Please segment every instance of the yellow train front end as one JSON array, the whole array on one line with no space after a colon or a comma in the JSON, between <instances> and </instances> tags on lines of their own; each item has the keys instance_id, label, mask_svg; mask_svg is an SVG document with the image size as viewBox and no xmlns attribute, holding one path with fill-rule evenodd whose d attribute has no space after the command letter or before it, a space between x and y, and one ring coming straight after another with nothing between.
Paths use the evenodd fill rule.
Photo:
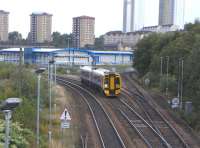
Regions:
<instances>
[{"instance_id":1,"label":"yellow train front end","mask_svg":"<svg viewBox=\"0 0 200 148\"><path fill-rule=\"evenodd\" d=\"M103 83L103 90L105 95L107 96L114 97L119 95L121 91L121 86L122 86L121 82L121 78L119 74L113 73L109 73L111 74L107 74L104 76Z\"/></svg>"}]
</instances>

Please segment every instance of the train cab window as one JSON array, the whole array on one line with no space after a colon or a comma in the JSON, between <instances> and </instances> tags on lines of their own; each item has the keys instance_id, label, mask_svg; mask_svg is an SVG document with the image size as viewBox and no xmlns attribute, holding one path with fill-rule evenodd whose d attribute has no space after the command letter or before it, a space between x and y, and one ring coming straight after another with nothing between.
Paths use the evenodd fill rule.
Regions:
<instances>
[{"instance_id":1,"label":"train cab window","mask_svg":"<svg viewBox=\"0 0 200 148\"><path fill-rule=\"evenodd\" d=\"M115 79L115 84L120 84L120 79L121 78L117 77Z\"/></svg>"},{"instance_id":2,"label":"train cab window","mask_svg":"<svg viewBox=\"0 0 200 148\"><path fill-rule=\"evenodd\" d=\"M115 81L116 88L119 88L120 86L120 79L121 78L117 77L116 76Z\"/></svg>"}]
</instances>

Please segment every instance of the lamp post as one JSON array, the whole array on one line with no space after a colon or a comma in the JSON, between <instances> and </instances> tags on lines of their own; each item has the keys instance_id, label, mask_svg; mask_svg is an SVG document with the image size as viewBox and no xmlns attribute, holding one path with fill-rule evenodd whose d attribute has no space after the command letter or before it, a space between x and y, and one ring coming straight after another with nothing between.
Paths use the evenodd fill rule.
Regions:
<instances>
[{"instance_id":1,"label":"lamp post","mask_svg":"<svg viewBox=\"0 0 200 148\"><path fill-rule=\"evenodd\" d=\"M5 132L5 141L4 148L9 148L10 136L9 137L10 129L10 120L12 116L12 110L18 106L21 102L21 99L19 98L9 98L7 99L3 102L1 103L0 108L3 113L4 113L5 117L6 124L5 127L6 125Z\"/></svg>"},{"instance_id":2,"label":"lamp post","mask_svg":"<svg viewBox=\"0 0 200 148\"><path fill-rule=\"evenodd\" d=\"M37 148L39 148L39 133L40 119L40 112L39 114L40 110L39 112L40 108L40 86L41 72L42 74L45 70L45 68L40 68L35 71L37 75L38 80L37 93L37 113L36 128L36 144Z\"/></svg>"},{"instance_id":3,"label":"lamp post","mask_svg":"<svg viewBox=\"0 0 200 148\"><path fill-rule=\"evenodd\" d=\"M50 74L49 85L49 132L48 130L49 145L51 146L52 133L51 128L52 130L52 87L53 73L53 65L55 61L53 59L49 61L50 68L50 72L49 76Z\"/></svg>"},{"instance_id":4,"label":"lamp post","mask_svg":"<svg viewBox=\"0 0 200 148\"><path fill-rule=\"evenodd\" d=\"M68 35L67 40L67 47L69 51L69 61L70 65L71 65L70 61L71 63L71 58L70 45L70 37Z\"/></svg>"},{"instance_id":5,"label":"lamp post","mask_svg":"<svg viewBox=\"0 0 200 148\"><path fill-rule=\"evenodd\" d=\"M166 56L167 60L167 72L166 85L166 96L168 96L168 81L169 67L169 56Z\"/></svg>"},{"instance_id":6,"label":"lamp post","mask_svg":"<svg viewBox=\"0 0 200 148\"><path fill-rule=\"evenodd\" d=\"M68 45L68 50L70 47L70 42L71 38L69 37L67 37Z\"/></svg>"},{"instance_id":7,"label":"lamp post","mask_svg":"<svg viewBox=\"0 0 200 148\"><path fill-rule=\"evenodd\" d=\"M56 86L56 80L57 70L57 66L55 61L54 66L54 82Z\"/></svg>"}]
</instances>

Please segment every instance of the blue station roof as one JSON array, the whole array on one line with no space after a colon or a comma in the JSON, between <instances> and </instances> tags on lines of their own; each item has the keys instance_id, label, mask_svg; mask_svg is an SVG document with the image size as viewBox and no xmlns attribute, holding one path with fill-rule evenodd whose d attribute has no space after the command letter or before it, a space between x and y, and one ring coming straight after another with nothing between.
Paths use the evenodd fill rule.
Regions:
<instances>
[{"instance_id":1,"label":"blue station roof","mask_svg":"<svg viewBox=\"0 0 200 148\"><path fill-rule=\"evenodd\" d=\"M63 49L58 49L54 48L56 49L50 48L32 48L32 51L35 52L49 53L59 51Z\"/></svg>"},{"instance_id":2,"label":"blue station roof","mask_svg":"<svg viewBox=\"0 0 200 148\"><path fill-rule=\"evenodd\" d=\"M86 49L72 48L63 48L65 49L61 48L26 48L28 49L32 49L32 52L39 53L55 53L69 51L77 51L86 53L90 55L96 55L94 54L99 55L133 55L133 52L125 51L98 51ZM19 52L20 50L20 48L7 48L9 49L4 49L0 50L0 52ZM22 48L22 52L23 51L27 49Z\"/></svg>"},{"instance_id":3,"label":"blue station roof","mask_svg":"<svg viewBox=\"0 0 200 148\"><path fill-rule=\"evenodd\" d=\"M103 54L107 55L105 54L114 55L112 54L117 55L132 55L133 53L132 52L122 51L89 51L89 53L94 54Z\"/></svg>"},{"instance_id":4,"label":"blue station roof","mask_svg":"<svg viewBox=\"0 0 200 148\"><path fill-rule=\"evenodd\" d=\"M0 50L0 52L20 52L20 48L6 48L8 49L4 49ZM24 51L24 48L22 48L22 51Z\"/></svg>"}]
</instances>

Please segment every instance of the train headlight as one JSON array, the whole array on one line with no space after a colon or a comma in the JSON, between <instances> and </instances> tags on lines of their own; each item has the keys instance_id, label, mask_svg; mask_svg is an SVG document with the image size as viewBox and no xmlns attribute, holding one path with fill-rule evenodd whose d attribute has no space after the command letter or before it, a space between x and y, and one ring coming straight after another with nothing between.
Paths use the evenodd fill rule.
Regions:
<instances>
[{"instance_id":1,"label":"train headlight","mask_svg":"<svg viewBox=\"0 0 200 148\"><path fill-rule=\"evenodd\" d=\"M105 84L104 87L107 88L108 88L108 84Z\"/></svg>"}]
</instances>

